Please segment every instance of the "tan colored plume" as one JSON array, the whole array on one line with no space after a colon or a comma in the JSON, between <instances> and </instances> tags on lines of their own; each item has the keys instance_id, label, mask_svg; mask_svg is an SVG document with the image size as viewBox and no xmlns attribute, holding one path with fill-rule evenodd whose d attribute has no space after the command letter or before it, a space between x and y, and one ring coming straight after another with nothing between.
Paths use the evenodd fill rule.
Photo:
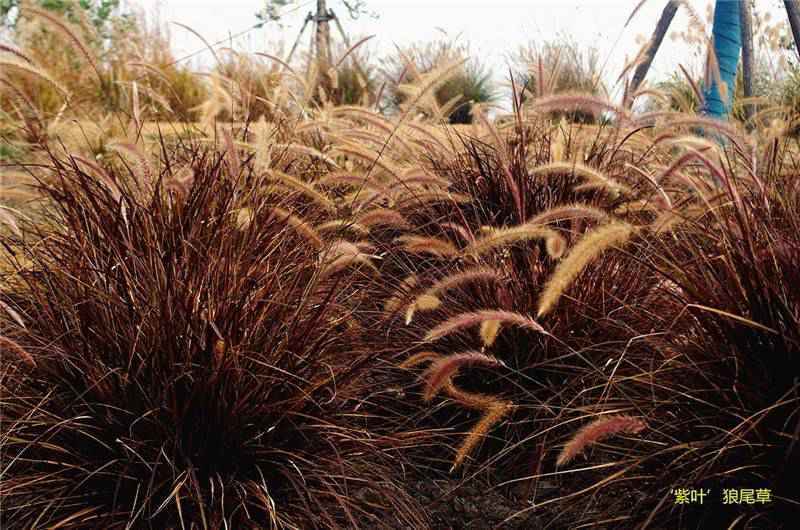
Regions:
<instances>
[{"instance_id":1,"label":"tan colored plume","mask_svg":"<svg viewBox=\"0 0 800 530\"><path fill-rule=\"evenodd\" d=\"M626 243L635 231L634 227L626 223L620 222L611 222L586 233L572 248L559 264L547 282L541 295L539 303L538 316L545 315L551 311L561 296L585 267L593 260L609 248Z\"/></svg>"}]
</instances>

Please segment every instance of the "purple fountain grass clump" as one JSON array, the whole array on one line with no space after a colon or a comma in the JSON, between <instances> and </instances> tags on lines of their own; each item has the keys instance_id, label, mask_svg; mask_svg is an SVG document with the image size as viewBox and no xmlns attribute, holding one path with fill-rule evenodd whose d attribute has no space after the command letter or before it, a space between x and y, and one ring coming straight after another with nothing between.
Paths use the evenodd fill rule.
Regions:
<instances>
[{"instance_id":1,"label":"purple fountain grass clump","mask_svg":"<svg viewBox=\"0 0 800 530\"><path fill-rule=\"evenodd\" d=\"M41 190L49 198L47 223L21 225L22 236L1 236L15 278L0 290L0 393L4 396L0 439L3 452L3 528L57 527L130 528L375 528L390 518L410 527L424 527L423 513L393 478L387 452L396 460L401 443L387 426L373 428L369 413L357 406L376 379L381 362L349 317L358 303L344 266L331 275L329 259L361 256L358 246L341 241L331 253L290 225L284 209L244 160L237 175L229 175L219 156L195 152L191 161L195 177L179 197L156 186L149 192L136 189L137 183L109 169L119 189L114 191L76 164L53 159L51 169L59 178ZM324 210L302 212L306 222L319 223ZM249 212L246 224L236 217L245 208Z\"/></svg>"}]
</instances>

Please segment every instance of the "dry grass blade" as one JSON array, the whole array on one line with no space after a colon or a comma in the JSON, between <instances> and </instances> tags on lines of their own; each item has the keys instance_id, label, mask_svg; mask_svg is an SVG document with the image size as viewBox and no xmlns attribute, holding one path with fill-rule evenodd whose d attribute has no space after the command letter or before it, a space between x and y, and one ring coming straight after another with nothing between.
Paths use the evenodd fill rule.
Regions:
<instances>
[{"instance_id":1,"label":"dry grass blade","mask_svg":"<svg viewBox=\"0 0 800 530\"><path fill-rule=\"evenodd\" d=\"M344 52L342 56L337 62L334 67L334 69L338 69L347 58L357 49L365 43L374 38L376 35L370 35L362 38L351 46Z\"/></svg>"},{"instance_id":2,"label":"dry grass blade","mask_svg":"<svg viewBox=\"0 0 800 530\"><path fill-rule=\"evenodd\" d=\"M189 26L172 20L172 23L190 32L202 42L210 52L214 58L217 64L222 64L221 61L214 48L202 35L195 30Z\"/></svg>"},{"instance_id":3,"label":"dry grass blade","mask_svg":"<svg viewBox=\"0 0 800 530\"><path fill-rule=\"evenodd\" d=\"M638 4L636 5L627 19L623 27L627 27L638 12L646 2L648 0L640 0Z\"/></svg>"},{"instance_id":4,"label":"dry grass blade","mask_svg":"<svg viewBox=\"0 0 800 530\"><path fill-rule=\"evenodd\" d=\"M324 280L328 259L366 259L359 244L337 241L321 249L279 222L293 220L279 206L297 202L263 192L269 178L245 159L238 179L229 174L231 167L216 150L171 153L164 149L172 175L187 162L195 176L179 197L157 189L143 198L132 184L134 177L118 162L105 167L121 188L119 200L92 175L77 168L70 158L50 160L55 177L40 186L54 215L41 224L24 223L22 239L0 230L2 255L23 256L4 268L0 300L26 316L25 327L16 326L0 307L0 389L3 411L2 431L3 449L3 519L16 528L257 528L357 528L379 520L400 520L401 527L426 528L425 517L393 472L399 440L386 426L364 426L366 395L385 380L383 368L395 357L380 357L362 336L354 310L364 300L348 276ZM237 228L236 216L247 209L253 214L246 229ZM366 501L347 490L354 483L371 491ZM308 208L309 219L324 220L316 208ZM120 203L128 205L126 218L120 218Z\"/></svg>"}]
</instances>

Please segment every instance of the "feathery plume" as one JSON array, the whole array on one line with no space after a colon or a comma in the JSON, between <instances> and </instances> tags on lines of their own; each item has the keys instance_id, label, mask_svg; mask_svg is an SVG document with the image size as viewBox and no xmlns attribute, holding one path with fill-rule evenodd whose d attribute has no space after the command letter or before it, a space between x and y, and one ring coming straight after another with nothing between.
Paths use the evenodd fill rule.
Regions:
<instances>
[{"instance_id":1,"label":"feathery plume","mask_svg":"<svg viewBox=\"0 0 800 530\"><path fill-rule=\"evenodd\" d=\"M480 336L484 346L489 347L493 345L500 331L501 323L499 320L486 320L481 323L480 328Z\"/></svg>"},{"instance_id":2,"label":"feathery plume","mask_svg":"<svg viewBox=\"0 0 800 530\"><path fill-rule=\"evenodd\" d=\"M4 52L15 56L20 59L32 65L35 64L31 57L26 54L21 50L13 46L2 43L0 43L0 52Z\"/></svg>"},{"instance_id":3,"label":"feathery plume","mask_svg":"<svg viewBox=\"0 0 800 530\"><path fill-rule=\"evenodd\" d=\"M478 311L460 314L445 321L429 331L425 337L425 341L430 342L434 341L465 328L480 324L488 320L494 320L506 324L513 325L541 333L547 334L546 330L533 319L519 313L501 310L478 310Z\"/></svg>"},{"instance_id":4,"label":"feathery plume","mask_svg":"<svg viewBox=\"0 0 800 530\"><path fill-rule=\"evenodd\" d=\"M570 173L587 179L588 183L578 187L582 189L599 188L608 190L614 193L630 193L630 189L625 185L605 175L599 171L584 164L577 162L564 162L562 161L536 167L532 169L532 175L546 175Z\"/></svg>"},{"instance_id":5,"label":"feathery plume","mask_svg":"<svg viewBox=\"0 0 800 530\"><path fill-rule=\"evenodd\" d=\"M270 219L276 219L285 223L296 231L311 243L316 248L322 248L322 240L319 235L308 222L296 215L280 207L272 207Z\"/></svg>"},{"instance_id":6,"label":"feathery plume","mask_svg":"<svg viewBox=\"0 0 800 530\"><path fill-rule=\"evenodd\" d=\"M469 283L483 281L487 282L494 281L502 281L502 274L498 271L494 269L483 267L477 268L469 269L441 278L428 288L425 292L426 295L437 296L446 291L463 285Z\"/></svg>"},{"instance_id":7,"label":"feathery plume","mask_svg":"<svg viewBox=\"0 0 800 530\"><path fill-rule=\"evenodd\" d=\"M407 294L416 287L418 280L416 274L411 274L403 279L399 286L395 290L396 294L389 297L384 304L384 311L388 313L392 313L400 308L401 304L406 297Z\"/></svg>"},{"instance_id":8,"label":"feathery plume","mask_svg":"<svg viewBox=\"0 0 800 530\"><path fill-rule=\"evenodd\" d=\"M422 351L424 352L419 352L413 355L401 363L398 367L406 369L412 368L429 361L435 361L442 358L442 354L430 351Z\"/></svg>"},{"instance_id":9,"label":"feathery plume","mask_svg":"<svg viewBox=\"0 0 800 530\"><path fill-rule=\"evenodd\" d=\"M467 59L463 58L447 63L435 68L430 71L420 75L416 81L412 83L400 84L397 89L398 93L408 96L408 101L404 103L405 111L403 114L403 118L410 112L431 92L436 90L460 71Z\"/></svg>"},{"instance_id":10,"label":"feathery plume","mask_svg":"<svg viewBox=\"0 0 800 530\"><path fill-rule=\"evenodd\" d=\"M540 97L533 101L532 109L546 112L577 109L586 111L598 116L605 112L612 112L626 120L630 119L630 113L625 109L612 103L607 100L587 94L577 93L565 93L549 96Z\"/></svg>"},{"instance_id":11,"label":"feathery plume","mask_svg":"<svg viewBox=\"0 0 800 530\"><path fill-rule=\"evenodd\" d=\"M522 241L534 239L543 239L548 242L548 252L565 248L566 243L558 232L540 224L526 223L512 227L500 229L489 229L486 235L478 239L466 247L463 251L463 255L475 257L500 247ZM556 259L560 255L550 255ZM552 240L562 240L551 243Z\"/></svg>"},{"instance_id":12,"label":"feathery plume","mask_svg":"<svg viewBox=\"0 0 800 530\"><path fill-rule=\"evenodd\" d=\"M250 208L241 208L238 212L236 218L236 225L238 229L243 231L248 229L254 217L254 211Z\"/></svg>"},{"instance_id":13,"label":"feathery plume","mask_svg":"<svg viewBox=\"0 0 800 530\"><path fill-rule=\"evenodd\" d=\"M362 264L367 266L372 272L377 272L377 269L371 261L366 255L360 253L358 254L345 254L337 257L325 265L325 266L321 272L321 277L325 278L341 271L353 265Z\"/></svg>"},{"instance_id":14,"label":"feathery plume","mask_svg":"<svg viewBox=\"0 0 800 530\"><path fill-rule=\"evenodd\" d=\"M473 233L465 227L458 223L450 222L444 222L439 224L442 229L447 229L458 235L463 241L470 243L476 241Z\"/></svg>"},{"instance_id":15,"label":"feathery plume","mask_svg":"<svg viewBox=\"0 0 800 530\"><path fill-rule=\"evenodd\" d=\"M404 172L401 180L393 183L389 186L389 189L394 189L398 187L405 187L413 185L424 185L433 186L444 189L448 188L450 186L450 182L445 179L429 173L422 169L414 167Z\"/></svg>"},{"instance_id":16,"label":"feathery plume","mask_svg":"<svg viewBox=\"0 0 800 530\"><path fill-rule=\"evenodd\" d=\"M18 357L26 365L31 368L36 368L36 363L34 357L26 350L10 338L0 335L0 351L5 351Z\"/></svg>"},{"instance_id":17,"label":"feathery plume","mask_svg":"<svg viewBox=\"0 0 800 530\"><path fill-rule=\"evenodd\" d=\"M26 328L24 321L18 312L11 308L8 304L1 300L0 301L0 308L6 311L6 312L21 328Z\"/></svg>"},{"instance_id":18,"label":"feathery plume","mask_svg":"<svg viewBox=\"0 0 800 530\"><path fill-rule=\"evenodd\" d=\"M342 240L338 240L332 244L326 256L327 261L321 273L323 278L341 271L353 265L360 264L366 265L372 272L377 272L377 269L368 256L361 251L356 245L350 242Z\"/></svg>"},{"instance_id":19,"label":"feathery plume","mask_svg":"<svg viewBox=\"0 0 800 530\"><path fill-rule=\"evenodd\" d=\"M115 200L118 200L121 195L121 191L119 187L112 177L99 165L93 161L85 158L79 155L71 155L71 158L92 170L99 180L112 194Z\"/></svg>"},{"instance_id":20,"label":"feathery plume","mask_svg":"<svg viewBox=\"0 0 800 530\"><path fill-rule=\"evenodd\" d=\"M365 187L375 189L384 193L388 194L388 189L371 181L369 176L355 174L352 172L340 171L330 173L318 181L316 185L325 186L329 186L346 185L351 187L360 188Z\"/></svg>"},{"instance_id":21,"label":"feathery plume","mask_svg":"<svg viewBox=\"0 0 800 530\"><path fill-rule=\"evenodd\" d=\"M50 12L28 5L20 7L20 13L33 16L44 21L50 26L67 38L81 54L94 70L99 80L102 80L102 76L95 61L88 47L78 35L76 30L70 27L68 23L64 20Z\"/></svg>"},{"instance_id":22,"label":"feathery plume","mask_svg":"<svg viewBox=\"0 0 800 530\"><path fill-rule=\"evenodd\" d=\"M477 352L471 351L452 354L435 359L423 376L426 383L424 394L425 401L430 401L444 386L449 381L459 372L462 367L478 365L487 366L504 366L503 363L494 357Z\"/></svg>"},{"instance_id":23,"label":"feathery plume","mask_svg":"<svg viewBox=\"0 0 800 530\"><path fill-rule=\"evenodd\" d=\"M458 469L464 460L493 427L514 409L514 404L507 401L498 401L489 407L486 413L468 434L464 441L458 449L452 466L450 471L452 472Z\"/></svg>"},{"instance_id":24,"label":"feathery plume","mask_svg":"<svg viewBox=\"0 0 800 530\"><path fill-rule=\"evenodd\" d=\"M406 324L410 324L411 320L415 311L427 311L437 309L441 304L440 295L447 290L455 288L468 283L479 281L501 281L501 274L497 271L492 269L480 267L478 268L465 270L440 279L431 286L411 303L408 311Z\"/></svg>"},{"instance_id":25,"label":"feathery plume","mask_svg":"<svg viewBox=\"0 0 800 530\"><path fill-rule=\"evenodd\" d=\"M138 166L141 171L141 175L137 175L139 182L149 184L154 182L153 171L147 156L135 144L128 142L110 142L108 145L108 149L115 151L121 155L125 153L133 155L137 159Z\"/></svg>"},{"instance_id":26,"label":"feathery plume","mask_svg":"<svg viewBox=\"0 0 800 530\"><path fill-rule=\"evenodd\" d=\"M530 219L526 224L541 225L549 223L570 220L585 218L589 218L599 220L604 220L608 218L608 213L598 208L582 203L573 203L554 207L540 213Z\"/></svg>"},{"instance_id":27,"label":"feathery plume","mask_svg":"<svg viewBox=\"0 0 800 530\"><path fill-rule=\"evenodd\" d=\"M559 264L547 282L542 293L539 304L538 317L550 312L564 292L588 263L609 248L626 243L636 229L632 226L622 222L611 222L587 233L576 243L567 255Z\"/></svg>"},{"instance_id":28,"label":"feathery plume","mask_svg":"<svg viewBox=\"0 0 800 530\"><path fill-rule=\"evenodd\" d=\"M66 98L69 94L66 88L60 84L45 71L31 64L15 58L6 58L0 57L0 66L7 68L14 68L23 71L36 77L46 82L58 90L59 93Z\"/></svg>"},{"instance_id":29,"label":"feathery plume","mask_svg":"<svg viewBox=\"0 0 800 530\"><path fill-rule=\"evenodd\" d=\"M604 416L594 420L577 431L563 448L557 459L557 466L563 466L590 446L609 437L619 434L636 434L645 429L646 425L640 418L625 416Z\"/></svg>"},{"instance_id":30,"label":"feathery plume","mask_svg":"<svg viewBox=\"0 0 800 530\"><path fill-rule=\"evenodd\" d=\"M546 239L545 243L545 248L549 256L555 259L559 259L563 255L566 250L567 246L566 240L563 237L559 236L557 237L551 237Z\"/></svg>"},{"instance_id":31,"label":"feathery plume","mask_svg":"<svg viewBox=\"0 0 800 530\"><path fill-rule=\"evenodd\" d=\"M232 127L221 127L223 140L225 147L225 153L230 164L231 175L235 177L239 175L242 166L242 162L239 151L237 150L233 136Z\"/></svg>"},{"instance_id":32,"label":"feathery plume","mask_svg":"<svg viewBox=\"0 0 800 530\"><path fill-rule=\"evenodd\" d=\"M449 192L442 190L431 190L419 192L417 190L411 189L402 194L398 194L398 202L404 208L409 206L420 207L430 203L440 202L445 203L449 201L458 204L467 204L472 202L472 198L466 195L457 193Z\"/></svg>"},{"instance_id":33,"label":"feathery plume","mask_svg":"<svg viewBox=\"0 0 800 530\"><path fill-rule=\"evenodd\" d=\"M295 143L270 143L269 147L271 151L283 151L311 157L319 160L335 168L339 167L337 163L331 158L318 150L311 147ZM236 143L237 147L241 147L257 153L265 147L261 145L238 141Z\"/></svg>"},{"instance_id":34,"label":"feathery plume","mask_svg":"<svg viewBox=\"0 0 800 530\"><path fill-rule=\"evenodd\" d=\"M396 242L402 245L403 250L410 253L419 255L427 253L439 257L446 257L458 255L458 251L454 245L448 241L442 239L431 237L408 235L404 235L395 239Z\"/></svg>"},{"instance_id":35,"label":"feathery plume","mask_svg":"<svg viewBox=\"0 0 800 530\"><path fill-rule=\"evenodd\" d=\"M297 178L278 170L271 169L267 172L270 176L282 184L305 195L310 198L316 203L322 206L329 211L335 211L336 207L331 199L317 190L311 185Z\"/></svg>"},{"instance_id":36,"label":"feathery plume","mask_svg":"<svg viewBox=\"0 0 800 530\"><path fill-rule=\"evenodd\" d=\"M417 310L428 311L434 310L441 306L441 300L435 296L426 294L422 294L415 299L407 308L405 318L405 324L409 326L412 321L414 315Z\"/></svg>"},{"instance_id":37,"label":"feathery plume","mask_svg":"<svg viewBox=\"0 0 800 530\"><path fill-rule=\"evenodd\" d=\"M452 379L446 382L442 388L443 392L459 404L467 408L480 411L486 411L499 402L498 397L486 394L474 392L468 392L455 386Z\"/></svg>"},{"instance_id":38,"label":"feathery plume","mask_svg":"<svg viewBox=\"0 0 800 530\"><path fill-rule=\"evenodd\" d=\"M3 224L9 227L16 236L21 237L22 233L18 225L14 216L10 212L14 210L5 206L0 205L0 224Z\"/></svg>"},{"instance_id":39,"label":"feathery plume","mask_svg":"<svg viewBox=\"0 0 800 530\"><path fill-rule=\"evenodd\" d=\"M401 171L391 163L387 161L386 157L371 149L358 145L348 143L346 144L340 144L335 146L334 150L350 157L361 159L367 166L370 170L374 166L384 171L394 179L401 180Z\"/></svg>"},{"instance_id":40,"label":"feathery plume","mask_svg":"<svg viewBox=\"0 0 800 530\"><path fill-rule=\"evenodd\" d=\"M361 236L365 236L369 234L369 229L359 223L344 219L337 219L335 220L329 221L316 226L316 230L319 232L330 231L349 231Z\"/></svg>"}]
</instances>

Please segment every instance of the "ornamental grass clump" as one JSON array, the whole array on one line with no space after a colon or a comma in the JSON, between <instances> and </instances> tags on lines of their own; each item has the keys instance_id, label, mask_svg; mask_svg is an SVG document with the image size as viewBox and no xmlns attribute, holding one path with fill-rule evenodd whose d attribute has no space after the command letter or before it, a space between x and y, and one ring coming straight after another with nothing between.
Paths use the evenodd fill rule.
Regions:
<instances>
[{"instance_id":1,"label":"ornamental grass clump","mask_svg":"<svg viewBox=\"0 0 800 530\"><path fill-rule=\"evenodd\" d=\"M399 445L389 433L373 427L357 398L377 375L380 362L349 323L355 302L346 287L352 267L325 272L327 254L280 219L275 195L260 192L267 185L247 162L232 176L221 156L195 151L190 158L194 177L180 195L161 186L172 170L168 159L152 185L141 184L122 172L109 170L116 192L69 159L52 158L50 170L55 177L40 190L50 199L45 223L21 223L21 234L2 236L2 249L13 270L3 273L0 295L0 368L3 528L377 528L396 520L410 527L424 527L421 513L394 480L390 464ZM247 207L247 223L236 218Z\"/></svg>"}]
</instances>

